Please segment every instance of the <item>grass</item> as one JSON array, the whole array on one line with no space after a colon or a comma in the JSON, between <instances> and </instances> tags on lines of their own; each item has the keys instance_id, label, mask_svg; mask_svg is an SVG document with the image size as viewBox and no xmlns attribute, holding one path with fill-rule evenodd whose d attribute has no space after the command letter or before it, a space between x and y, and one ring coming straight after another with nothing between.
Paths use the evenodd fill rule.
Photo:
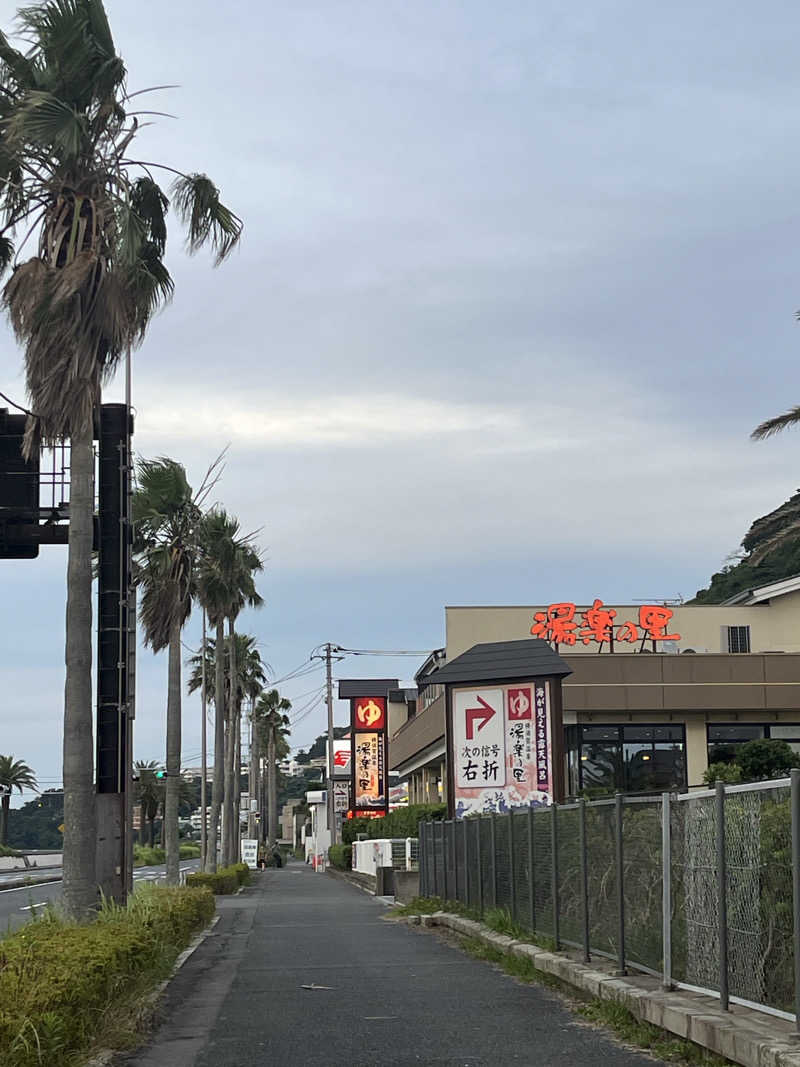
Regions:
<instances>
[{"instance_id":1,"label":"grass","mask_svg":"<svg viewBox=\"0 0 800 1067\"><path fill-rule=\"evenodd\" d=\"M547 951L556 951L555 941L543 934L533 933L513 919L509 910L505 908L488 909L482 916L478 909L466 906L461 901L445 900L439 897L416 897L406 905L397 907L388 914L394 917L405 917L417 915L429 915L441 911L480 922L496 932L520 941L534 945Z\"/></svg>"}]
</instances>

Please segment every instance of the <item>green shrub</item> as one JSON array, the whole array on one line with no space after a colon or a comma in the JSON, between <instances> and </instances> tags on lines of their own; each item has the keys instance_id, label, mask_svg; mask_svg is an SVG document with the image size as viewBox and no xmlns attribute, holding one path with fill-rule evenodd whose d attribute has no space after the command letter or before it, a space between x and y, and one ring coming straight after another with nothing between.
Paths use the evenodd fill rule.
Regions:
<instances>
[{"instance_id":1,"label":"green shrub","mask_svg":"<svg viewBox=\"0 0 800 1067\"><path fill-rule=\"evenodd\" d=\"M736 763L718 762L710 764L703 775L703 781L706 785L713 786L717 780L722 781L727 784L735 784L741 782L742 778L742 772L740 767Z\"/></svg>"},{"instance_id":2,"label":"green shrub","mask_svg":"<svg viewBox=\"0 0 800 1067\"><path fill-rule=\"evenodd\" d=\"M198 845L190 844L181 844L179 847L179 855L180 859L188 859L199 858L201 854L201 850Z\"/></svg>"},{"instance_id":3,"label":"green shrub","mask_svg":"<svg viewBox=\"0 0 800 1067\"><path fill-rule=\"evenodd\" d=\"M447 808L445 804L418 804L396 809L383 818L367 818L361 817L344 821L342 828L342 839L345 844L350 844L357 839L359 834L365 834L367 838L417 838L419 830L419 822L431 820L438 821L447 818Z\"/></svg>"},{"instance_id":4,"label":"green shrub","mask_svg":"<svg viewBox=\"0 0 800 1067\"><path fill-rule=\"evenodd\" d=\"M92 925L80 925L62 920L52 913L0 941L0 1062L6 1067L61 1067L92 1046L109 1017L134 1006L142 993L165 975L194 932L208 923L214 912L214 898L208 891L142 886L126 908L107 904Z\"/></svg>"},{"instance_id":5,"label":"green shrub","mask_svg":"<svg viewBox=\"0 0 800 1067\"><path fill-rule=\"evenodd\" d=\"M152 847L134 844L134 867L163 865L166 861L166 854L163 848Z\"/></svg>"},{"instance_id":6,"label":"green shrub","mask_svg":"<svg viewBox=\"0 0 800 1067\"><path fill-rule=\"evenodd\" d=\"M246 864L235 864L229 867L221 868L215 873L196 872L187 876L187 886L210 888L215 895L229 895L235 893L241 885L247 884L250 879L250 870Z\"/></svg>"},{"instance_id":7,"label":"green shrub","mask_svg":"<svg viewBox=\"0 0 800 1067\"><path fill-rule=\"evenodd\" d=\"M328 855L330 863L336 868L344 870L350 870L352 866L352 844L335 844L330 846Z\"/></svg>"},{"instance_id":8,"label":"green shrub","mask_svg":"<svg viewBox=\"0 0 800 1067\"><path fill-rule=\"evenodd\" d=\"M250 883L251 873L249 866L245 863L240 863L233 864L233 865L225 870L232 871L236 874L238 885L246 885Z\"/></svg>"},{"instance_id":9,"label":"green shrub","mask_svg":"<svg viewBox=\"0 0 800 1067\"><path fill-rule=\"evenodd\" d=\"M792 768L800 765L800 759L786 741L777 739L754 739L738 747L734 756L735 762L741 769L743 780L748 781L760 780L788 776Z\"/></svg>"}]
</instances>

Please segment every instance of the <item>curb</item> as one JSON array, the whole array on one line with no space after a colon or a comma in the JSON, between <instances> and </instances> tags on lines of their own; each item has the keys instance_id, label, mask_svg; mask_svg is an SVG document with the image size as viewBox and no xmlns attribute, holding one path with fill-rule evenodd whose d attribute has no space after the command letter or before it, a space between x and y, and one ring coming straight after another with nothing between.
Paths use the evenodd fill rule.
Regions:
<instances>
[{"instance_id":1,"label":"curb","mask_svg":"<svg viewBox=\"0 0 800 1067\"><path fill-rule=\"evenodd\" d=\"M208 925L194 937L185 950L178 956L168 977L161 982L156 988L142 998L138 1006L137 1017L139 1024L143 1027L151 1021L157 1009L159 1001L166 990L179 971L197 949L213 931L220 919L221 915L215 915ZM97 1053L85 1063L85 1067L110 1067L117 1055L121 1054L121 1050L103 1049Z\"/></svg>"},{"instance_id":2,"label":"curb","mask_svg":"<svg viewBox=\"0 0 800 1067\"><path fill-rule=\"evenodd\" d=\"M63 881L62 875L40 877L33 881L29 880L32 876L28 874L27 878L18 881L0 885L0 893L11 890L27 889L33 889L39 886Z\"/></svg>"},{"instance_id":3,"label":"curb","mask_svg":"<svg viewBox=\"0 0 800 1067\"><path fill-rule=\"evenodd\" d=\"M620 977L597 969L595 965L579 963L562 954L542 949L535 945L496 933L481 923L444 912L438 912L431 915L413 916L409 919L413 925L446 927L454 931L480 940L506 954L528 957L537 969L559 979L590 997L614 1001L624 1006L637 1018L678 1036L745 1067L800 1067L800 1045L792 1037L793 1023L740 1006L729 1012L722 1012L707 995L664 989L659 979L646 976Z\"/></svg>"}]
</instances>

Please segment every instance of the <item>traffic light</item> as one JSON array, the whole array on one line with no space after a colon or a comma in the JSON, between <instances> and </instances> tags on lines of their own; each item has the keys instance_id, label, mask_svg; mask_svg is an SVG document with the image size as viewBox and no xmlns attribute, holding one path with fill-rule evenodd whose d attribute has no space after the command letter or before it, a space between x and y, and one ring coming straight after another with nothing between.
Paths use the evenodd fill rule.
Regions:
<instances>
[{"instance_id":1,"label":"traffic light","mask_svg":"<svg viewBox=\"0 0 800 1067\"><path fill-rule=\"evenodd\" d=\"M158 780L163 780L167 778L168 774L166 770L157 770L154 777Z\"/></svg>"},{"instance_id":2,"label":"traffic light","mask_svg":"<svg viewBox=\"0 0 800 1067\"><path fill-rule=\"evenodd\" d=\"M29 559L36 558L39 553L39 540L37 536L39 521L39 452L30 460L25 460L21 454L26 421L26 415L10 414L7 408L0 408L0 558Z\"/></svg>"}]
</instances>

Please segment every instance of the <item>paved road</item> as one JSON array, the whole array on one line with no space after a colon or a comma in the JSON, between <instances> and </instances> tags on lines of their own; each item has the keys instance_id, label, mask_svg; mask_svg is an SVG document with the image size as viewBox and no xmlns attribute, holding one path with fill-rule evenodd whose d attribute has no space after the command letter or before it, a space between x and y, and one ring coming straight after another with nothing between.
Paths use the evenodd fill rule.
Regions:
<instances>
[{"instance_id":1,"label":"paved road","mask_svg":"<svg viewBox=\"0 0 800 1067\"><path fill-rule=\"evenodd\" d=\"M61 898L62 886L60 880L16 889L0 889L0 934L23 924L48 903L58 903ZM136 868L134 872L134 883L163 880L165 873L165 866L159 866ZM199 865L199 860L181 861L181 870L196 870ZM59 872L52 869L42 874L52 875Z\"/></svg>"},{"instance_id":2,"label":"paved road","mask_svg":"<svg viewBox=\"0 0 800 1067\"><path fill-rule=\"evenodd\" d=\"M558 998L541 988L523 985L421 929L382 920L385 906L356 888L295 862L257 876L257 885L236 898L220 899L221 921L173 980L164 1003L164 1020L149 1046L119 1061L127 1067L261 1067L268 1064L356 1067L427 1065L443 1067L501 1067L510 1063L540 1067L653 1067L655 1060L618 1047L602 1034L577 1022ZM331 988L307 990L310 984Z\"/></svg>"}]
</instances>

